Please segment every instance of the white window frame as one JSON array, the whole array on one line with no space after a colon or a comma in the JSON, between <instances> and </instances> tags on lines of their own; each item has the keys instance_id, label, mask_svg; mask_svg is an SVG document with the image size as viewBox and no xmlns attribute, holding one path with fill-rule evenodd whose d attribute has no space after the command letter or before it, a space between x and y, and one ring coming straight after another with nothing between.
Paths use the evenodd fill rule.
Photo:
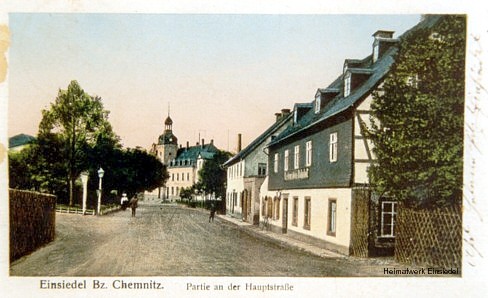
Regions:
<instances>
[{"instance_id":1,"label":"white window frame","mask_svg":"<svg viewBox=\"0 0 488 298\"><path fill-rule=\"evenodd\" d=\"M300 164L300 147L299 145L295 145L294 150L294 169L298 169Z\"/></svg>"},{"instance_id":2,"label":"white window frame","mask_svg":"<svg viewBox=\"0 0 488 298\"><path fill-rule=\"evenodd\" d=\"M284 171L288 171L289 167L289 150L287 150L289 149L285 150L284 157Z\"/></svg>"},{"instance_id":3,"label":"white window frame","mask_svg":"<svg viewBox=\"0 0 488 298\"><path fill-rule=\"evenodd\" d=\"M396 223L395 220L397 213L397 202L393 201L388 201L386 200L381 202L381 219L380 236L383 237L388 237L392 238L395 237L395 230L394 228ZM385 222L385 215L388 215L387 214L391 215L391 219L389 223L390 225L391 226L390 231L390 233L384 233L384 225L389 224ZM384 211L385 209L385 205L387 204L391 204L391 211L389 212Z\"/></svg>"},{"instance_id":4,"label":"white window frame","mask_svg":"<svg viewBox=\"0 0 488 298\"><path fill-rule=\"evenodd\" d=\"M274 155L274 173L278 173L279 161L279 155L280 154L276 153Z\"/></svg>"},{"instance_id":5,"label":"white window frame","mask_svg":"<svg viewBox=\"0 0 488 298\"><path fill-rule=\"evenodd\" d=\"M319 113L320 112L321 98L320 94L316 96L315 101L315 114Z\"/></svg>"},{"instance_id":6,"label":"white window frame","mask_svg":"<svg viewBox=\"0 0 488 298\"><path fill-rule=\"evenodd\" d=\"M337 222L337 200L335 199L329 199L329 210L328 229L327 234L330 236L336 236Z\"/></svg>"},{"instance_id":7,"label":"white window frame","mask_svg":"<svg viewBox=\"0 0 488 298\"><path fill-rule=\"evenodd\" d=\"M377 61L379 57L379 44L380 43L376 42L373 47L373 63Z\"/></svg>"},{"instance_id":8,"label":"white window frame","mask_svg":"<svg viewBox=\"0 0 488 298\"><path fill-rule=\"evenodd\" d=\"M352 73L348 72L345 74L344 83L344 97L346 97L350 95L351 89L351 74Z\"/></svg>"},{"instance_id":9,"label":"white window frame","mask_svg":"<svg viewBox=\"0 0 488 298\"><path fill-rule=\"evenodd\" d=\"M312 165L312 142L311 140L306 142L306 165L307 167Z\"/></svg>"},{"instance_id":10,"label":"white window frame","mask_svg":"<svg viewBox=\"0 0 488 298\"><path fill-rule=\"evenodd\" d=\"M335 133L331 133L329 137L329 158L330 162L336 162L338 153L337 150L337 132L333 132Z\"/></svg>"}]
</instances>

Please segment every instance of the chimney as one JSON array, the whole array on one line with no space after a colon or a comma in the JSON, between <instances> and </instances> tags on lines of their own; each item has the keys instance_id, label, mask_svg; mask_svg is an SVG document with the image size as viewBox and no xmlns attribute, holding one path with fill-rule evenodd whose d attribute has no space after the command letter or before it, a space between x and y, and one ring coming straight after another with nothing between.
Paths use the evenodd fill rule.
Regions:
<instances>
[{"instance_id":1,"label":"chimney","mask_svg":"<svg viewBox=\"0 0 488 298\"><path fill-rule=\"evenodd\" d=\"M240 152L242 149L242 134L240 133L238 134L237 147L237 152Z\"/></svg>"},{"instance_id":2,"label":"chimney","mask_svg":"<svg viewBox=\"0 0 488 298\"><path fill-rule=\"evenodd\" d=\"M213 145L214 144L214 140L212 139L211 138L210 144Z\"/></svg>"},{"instance_id":3,"label":"chimney","mask_svg":"<svg viewBox=\"0 0 488 298\"><path fill-rule=\"evenodd\" d=\"M290 109L282 109L281 111L282 117L284 117L288 115L289 113L290 115Z\"/></svg>"},{"instance_id":4,"label":"chimney","mask_svg":"<svg viewBox=\"0 0 488 298\"><path fill-rule=\"evenodd\" d=\"M196 146L199 146L199 142L196 142Z\"/></svg>"},{"instance_id":5,"label":"chimney","mask_svg":"<svg viewBox=\"0 0 488 298\"><path fill-rule=\"evenodd\" d=\"M281 113L275 113L276 121L277 123L281 118Z\"/></svg>"},{"instance_id":6,"label":"chimney","mask_svg":"<svg viewBox=\"0 0 488 298\"><path fill-rule=\"evenodd\" d=\"M202 137L201 144L202 148L203 148L205 144L205 141Z\"/></svg>"},{"instance_id":7,"label":"chimney","mask_svg":"<svg viewBox=\"0 0 488 298\"><path fill-rule=\"evenodd\" d=\"M188 150L189 146L189 141L187 141L186 143L186 147Z\"/></svg>"}]
</instances>

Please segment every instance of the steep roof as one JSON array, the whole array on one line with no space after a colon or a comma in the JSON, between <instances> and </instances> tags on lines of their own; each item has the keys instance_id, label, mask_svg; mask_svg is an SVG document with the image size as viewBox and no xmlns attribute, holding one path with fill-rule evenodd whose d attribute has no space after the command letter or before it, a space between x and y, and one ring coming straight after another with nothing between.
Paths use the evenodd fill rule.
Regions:
<instances>
[{"instance_id":1,"label":"steep roof","mask_svg":"<svg viewBox=\"0 0 488 298\"><path fill-rule=\"evenodd\" d=\"M12 148L20 146L25 145L32 142L32 141L36 139L36 138L30 135L24 134L19 134L9 138L9 148Z\"/></svg>"},{"instance_id":2,"label":"steep roof","mask_svg":"<svg viewBox=\"0 0 488 298\"><path fill-rule=\"evenodd\" d=\"M274 123L265 131L255 139L247 146L223 164L224 167L227 167L241 160L247 156L260 145L269 137L281 127L290 119L291 119L294 113L290 113Z\"/></svg>"},{"instance_id":3,"label":"steep roof","mask_svg":"<svg viewBox=\"0 0 488 298\"><path fill-rule=\"evenodd\" d=\"M199 155L205 159L212 159L215 154L218 150L212 143L209 144L192 146L187 148L185 147L178 149L176 158L174 160L176 163L174 166L179 165L179 161L190 161L193 165L198 160ZM169 164L173 167L173 161Z\"/></svg>"},{"instance_id":4,"label":"steep roof","mask_svg":"<svg viewBox=\"0 0 488 298\"><path fill-rule=\"evenodd\" d=\"M339 92L317 115L314 110L311 110L305 115L294 125L287 128L281 134L267 145L270 146L277 144L326 120L358 104L379 84L389 71L394 62L394 58L398 50L397 46L391 46L374 64L372 60L372 54L363 59L346 59L344 64L348 66L348 72L366 74L370 75L360 86L351 91L350 96L344 97L343 90L344 74L339 75L327 88L319 88L319 91L332 90L338 90ZM403 34L399 39L400 40L418 29L429 28L433 26L440 20L441 16L435 15L425 16L421 22Z\"/></svg>"}]
</instances>

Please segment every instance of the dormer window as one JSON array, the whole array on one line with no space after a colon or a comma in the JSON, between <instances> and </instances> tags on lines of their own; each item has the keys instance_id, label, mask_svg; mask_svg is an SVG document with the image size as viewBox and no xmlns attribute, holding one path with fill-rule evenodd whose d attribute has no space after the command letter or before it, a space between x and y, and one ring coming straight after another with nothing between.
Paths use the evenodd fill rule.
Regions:
<instances>
[{"instance_id":1,"label":"dormer window","mask_svg":"<svg viewBox=\"0 0 488 298\"><path fill-rule=\"evenodd\" d=\"M293 113L293 118L294 124L297 124L298 120L298 112L296 108Z\"/></svg>"},{"instance_id":2,"label":"dormer window","mask_svg":"<svg viewBox=\"0 0 488 298\"><path fill-rule=\"evenodd\" d=\"M315 100L315 110L314 108L315 114L316 114L320 112L321 100L321 95L319 94L317 94Z\"/></svg>"},{"instance_id":3,"label":"dormer window","mask_svg":"<svg viewBox=\"0 0 488 298\"><path fill-rule=\"evenodd\" d=\"M350 95L351 89L351 74L352 73L348 72L345 74L344 81L344 97L346 97Z\"/></svg>"},{"instance_id":4,"label":"dormer window","mask_svg":"<svg viewBox=\"0 0 488 298\"><path fill-rule=\"evenodd\" d=\"M377 61L379 57L379 42L375 42L373 46L373 63Z\"/></svg>"}]
</instances>

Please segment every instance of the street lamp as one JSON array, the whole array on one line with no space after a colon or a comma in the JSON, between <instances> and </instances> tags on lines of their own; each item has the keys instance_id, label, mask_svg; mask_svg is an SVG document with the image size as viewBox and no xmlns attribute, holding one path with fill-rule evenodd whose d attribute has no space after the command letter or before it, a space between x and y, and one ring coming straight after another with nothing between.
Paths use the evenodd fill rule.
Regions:
<instances>
[{"instance_id":1,"label":"street lamp","mask_svg":"<svg viewBox=\"0 0 488 298\"><path fill-rule=\"evenodd\" d=\"M98 197L97 214L98 215L100 215L101 202L102 190L102 179L104 175L104 170L100 167L98 171L99 181Z\"/></svg>"},{"instance_id":2,"label":"street lamp","mask_svg":"<svg viewBox=\"0 0 488 298\"><path fill-rule=\"evenodd\" d=\"M80 173L80 177L82 181L83 187L83 194L82 209L82 213L84 216L86 211L87 193L87 188L88 176L89 178L88 172L84 171L85 172Z\"/></svg>"}]
</instances>

